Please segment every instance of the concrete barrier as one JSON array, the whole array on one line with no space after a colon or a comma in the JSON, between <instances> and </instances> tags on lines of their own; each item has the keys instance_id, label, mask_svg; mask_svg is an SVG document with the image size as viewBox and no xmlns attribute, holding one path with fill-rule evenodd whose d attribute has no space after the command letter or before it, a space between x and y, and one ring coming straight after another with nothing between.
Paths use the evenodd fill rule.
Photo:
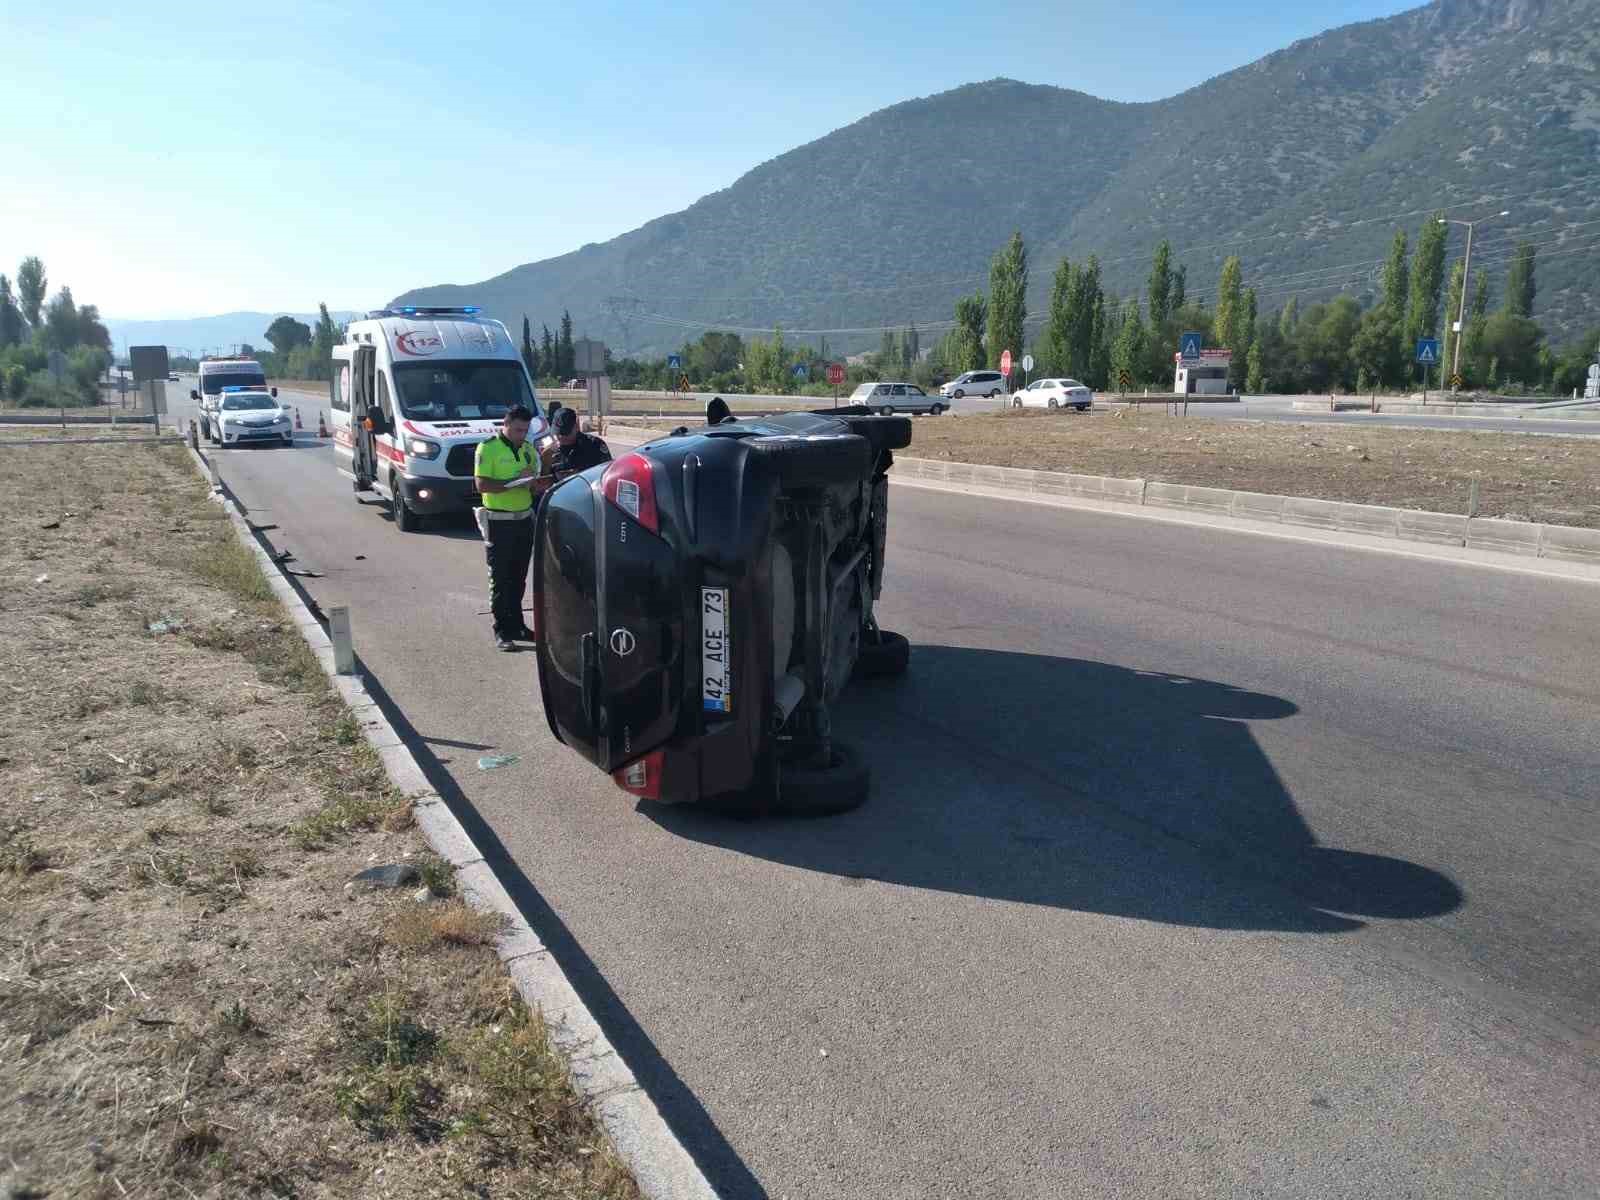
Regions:
<instances>
[{"instance_id":1,"label":"concrete barrier","mask_svg":"<svg viewBox=\"0 0 1600 1200\"><path fill-rule=\"evenodd\" d=\"M1240 518L1271 522L1282 522L1286 496L1238 491L1232 493L1230 515Z\"/></svg>"},{"instance_id":2,"label":"concrete barrier","mask_svg":"<svg viewBox=\"0 0 1600 1200\"><path fill-rule=\"evenodd\" d=\"M1545 558L1588 563L1600 565L1600 530L1563 526L1542 526L1543 533L1539 556Z\"/></svg>"},{"instance_id":3,"label":"concrete barrier","mask_svg":"<svg viewBox=\"0 0 1600 1200\"><path fill-rule=\"evenodd\" d=\"M1468 548L1488 550L1526 556L1539 556L1545 527L1534 523L1485 518L1472 518L1467 521L1465 544Z\"/></svg>"},{"instance_id":4,"label":"concrete barrier","mask_svg":"<svg viewBox=\"0 0 1600 1200\"><path fill-rule=\"evenodd\" d=\"M1144 489L1144 504L1150 506L1202 511L1225 515L1231 514L1234 493L1230 490L1198 486L1153 482L1149 482Z\"/></svg>"},{"instance_id":5,"label":"concrete barrier","mask_svg":"<svg viewBox=\"0 0 1600 1200\"><path fill-rule=\"evenodd\" d=\"M1461 515L1455 515L1416 510L1396 510L1396 537L1407 540L1442 545L1464 546L1466 542L1468 517Z\"/></svg>"},{"instance_id":6,"label":"concrete barrier","mask_svg":"<svg viewBox=\"0 0 1600 1200\"><path fill-rule=\"evenodd\" d=\"M1311 498L1285 497L1281 519L1282 523L1334 530L1339 528L1338 503Z\"/></svg>"}]
</instances>

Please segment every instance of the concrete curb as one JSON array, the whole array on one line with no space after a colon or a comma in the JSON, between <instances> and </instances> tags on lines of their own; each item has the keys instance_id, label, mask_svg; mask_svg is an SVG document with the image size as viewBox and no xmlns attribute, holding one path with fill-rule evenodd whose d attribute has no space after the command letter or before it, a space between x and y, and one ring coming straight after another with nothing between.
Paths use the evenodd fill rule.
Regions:
<instances>
[{"instance_id":1,"label":"concrete curb","mask_svg":"<svg viewBox=\"0 0 1600 1200\"><path fill-rule=\"evenodd\" d=\"M1427 547L1431 558L1479 565L1527 568L1517 560L1535 559L1550 569L1541 573L1561 578L1600 582L1600 530L1521 522L1204 487L896 456L891 483L996 499L1020 499L1057 506L1126 515L1158 516L1153 510L1166 510L1185 523L1248 533L1290 535L1290 530L1321 531L1331 541L1354 534L1367 540L1337 543L1372 548ZM629 448L655 437L654 431L620 426L606 436Z\"/></svg>"},{"instance_id":2,"label":"concrete curb","mask_svg":"<svg viewBox=\"0 0 1600 1200\"><path fill-rule=\"evenodd\" d=\"M1155 482L897 457L893 477L902 481L973 485L1007 492L1056 497L1070 497L1135 506L1166 508L1211 515L1224 525L1230 518L1359 534L1396 541L1490 551L1548 560L1588 564L1600 563L1600 530L1468 517L1460 515Z\"/></svg>"},{"instance_id":3,"label":"concrete curb","mask_svg":"<svg viewBox=\"0 0 1600 1200\"><path fill-rule=\"evenodd\" d=\"M526 1003L544 1015L553 1044L567 1057L574 1087L589 1103L616 1150L649 1200L718 1200L717 1194L608 1038L555 959L522 914L465 828L427 781L424 772L358 676L335 674L333 645L323 627L254 536L236 504L217 492L241 543L253 551L271 587L380 758L393 784L413 801L416 822L431 848L456 869L458 886L469 904L503 914L508 923L496 949ZM211 466L202 454L184 443L202 479L209 479Z\"/></svg>"}]
</instances>

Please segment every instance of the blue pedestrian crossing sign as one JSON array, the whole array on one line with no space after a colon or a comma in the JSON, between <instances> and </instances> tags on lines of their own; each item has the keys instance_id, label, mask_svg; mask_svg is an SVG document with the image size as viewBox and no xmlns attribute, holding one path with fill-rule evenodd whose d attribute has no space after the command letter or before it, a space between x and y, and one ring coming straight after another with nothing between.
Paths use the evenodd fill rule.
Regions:
<instances>
[{"instance_id":1,"label":"blue pedestrian crossing sign","mask_svg":"<svg viewBox=\"0 0 1600 1200\"><path fill-rule=\"evenodd\" d=\"M1438 339L1428 338L1419 338L1416 344L1415 356L1417 363L1427 365L1435 365L1439 362L1440 352L1440 343Z\"/></svg>"},{"instance_id":2,"label":"blue pedestrian crossing sign","mask_svg":"<svg viewBox=\"0 0 1600 1200\"><path fill-rule=\"evenodd\" d=\"M667 355L667 367L671 370L677 370L681 368L681 354L672 353Z\"/></svg>"},{"instance_id":3,"label":"blue pedestrian crossing sign","mask_svg":"<svg viewBox=\"0 0 1600 1200\"><path fill-rule=\"evenodd\" d=\"M1203 334L1199 332L1186 332L1181 335L1180 344L1180 353L1182 358L1186 360L1200 359L1203 345Z\"/></svg>"},{"instance_id":4,"label":"blue pedestrian crossing sign","mask_svg":"<svg viewBox=\"0 0 1600 1200\"><path fill-rule=\"evenodd\" d=\"M806 364L802 363L798 363L793 366L792 371L794 378L799 379L803 379L807 377L808 373L808 368Z\"/></svg>"}]
</instances>

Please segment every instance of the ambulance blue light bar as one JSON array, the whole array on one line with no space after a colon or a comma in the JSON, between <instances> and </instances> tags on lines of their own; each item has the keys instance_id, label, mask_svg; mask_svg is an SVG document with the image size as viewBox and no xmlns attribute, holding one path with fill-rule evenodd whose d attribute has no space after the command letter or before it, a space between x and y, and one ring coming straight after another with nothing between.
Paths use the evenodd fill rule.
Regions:
<instances>
[{"instance_id":1,"label":"ambulance blue light bar","mask_svg":"<svg viewBox=\"0 0 1600 1200\"><path fill-rule=\"evenodd\" d=\"M436 316L475 315L481 312L480 306L406 306L374 310L368 313L368 319L401 316Z\"/></svg>"}]
</instances>

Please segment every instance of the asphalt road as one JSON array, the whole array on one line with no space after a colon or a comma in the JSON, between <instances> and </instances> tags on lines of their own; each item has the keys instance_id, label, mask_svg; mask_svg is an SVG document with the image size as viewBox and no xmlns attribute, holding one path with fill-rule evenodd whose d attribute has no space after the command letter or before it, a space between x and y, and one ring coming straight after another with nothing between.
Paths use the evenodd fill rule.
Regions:
<instances>
[{"instance_id":1,"label":"asphalt road","mask_svg":"<svg viewBox=\"0 0 1600 1200\"><path fill-rule=\"evenodd\" d=\"M909 676L852 692L835 723L872 761L876 794L862 810L825 821L739 822L633 802L551 738L539 709L532 654L500 655L490 645L481 548L470 526L401 535L380 505L358 506L326 443L304 437L294 449L221 452L222 476L319 604L349 603L357 647L440 786L508 876L511 889L708 1174L729 1197L1592 1196L1600 1192L1600 782L1600 587L1350 550L895 487L883 620L915 645ZM474 763L486 752L520 754L517 765L485 772Z\"/></svg>"}]
</instances>

